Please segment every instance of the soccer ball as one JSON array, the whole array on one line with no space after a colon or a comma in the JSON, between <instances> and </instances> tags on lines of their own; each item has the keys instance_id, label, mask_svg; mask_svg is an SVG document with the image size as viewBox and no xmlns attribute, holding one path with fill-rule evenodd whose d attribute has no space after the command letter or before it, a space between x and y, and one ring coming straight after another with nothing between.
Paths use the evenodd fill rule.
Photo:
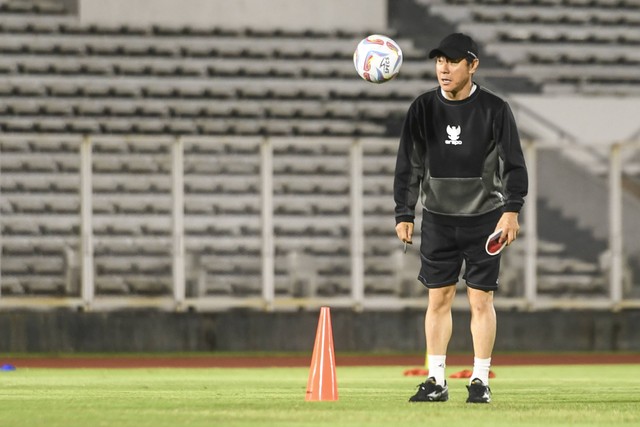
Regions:
<instances>
[{"instance_id":1,"label":"soccer ball","mask_svg":"<svg viewBox=\"0 0 640 427\"><path fill-rule=\"evenodd\" d=\"M382 35L370 35L359 42L354 53L354 65L357 72L364 80L374 83L384 83L394 78L399 72L403 59L401 50L398 44L390 38Z\"/></svg>"}]
</instances>

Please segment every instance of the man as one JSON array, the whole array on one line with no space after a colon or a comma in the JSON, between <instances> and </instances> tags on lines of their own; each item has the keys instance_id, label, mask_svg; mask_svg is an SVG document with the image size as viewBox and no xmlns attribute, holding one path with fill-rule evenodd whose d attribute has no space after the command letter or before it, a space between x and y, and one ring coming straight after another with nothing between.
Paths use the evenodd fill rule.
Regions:
<instances>
[{"instance_id":1,"label":"man","mask_svg":"<svg viewBox=\"0 0 640 427\"><path fill-rule=\"evenodd\" d=\"M405 119L397 157L394 186L396 229L398 239L411 244L414 226L415 208L419 194L423 207L420 280L428 289L428 305L425 318L425 331L429 376L410 400L415 402L448 400L448 387L445 377L446 355L452 332L452 306L463 261L466 267L465 276L471 313L471 327L474 355L474 366L468 389L468 403L489 403L492 397L488 379L496 331L496 316L493 304L493 295L498 286L500 255L490 255L485 249L486 237L501 229L500 242L508 245L516 239L519 230L518 215L526 197L528 182L526 168L515 121L508 104L496 95L473 83L472 79L479 66L478 47L468 35L457 33L444 38L438 48L431 51L429 57L434 58L439 87L418 96L411 105Z\"/></svg>"}]
</instances>

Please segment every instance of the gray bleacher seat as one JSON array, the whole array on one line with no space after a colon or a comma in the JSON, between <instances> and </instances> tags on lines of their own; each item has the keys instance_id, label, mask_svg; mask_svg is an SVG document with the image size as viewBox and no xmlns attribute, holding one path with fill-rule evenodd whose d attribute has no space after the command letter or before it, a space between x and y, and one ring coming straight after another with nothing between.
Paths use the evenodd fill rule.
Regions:
<instances>
[{"instance_id":1,"label":"gray bleacher seat","mask_svg":"<svg viewBox=\"0 0 640 427\"><path fill-rule=\"evenodd\" d=\"M0 202L0 214L11 214L15 212L15 207L11 204L7 198L3 198Z\"/></svg>"},{"instance_id":2,"label":"gray bleacher seat","mask_svg":"<svg viewBox=\"0 0 640 427\"><path fill-rule=\"evenodd\" d=\"M0 151L3 153L17 152L15 153L25 152L29 151L29 145L25 143L26 141L22 138L10 138L2 137L0 140Z\"/></svg>"},{"instance_id":3,"label":"gray bleacher seat","mask_svg":"<svg viewBox=\"0 0 640 427\"><path fill-rule=\"evenodd\" d=\"M211 121L207 121L198 123L198 127L201 133L205 135L228 135L233 133L231 127L225 123L221 120L217 120Z\"/></svg>"},{"instance_id":4,"label":"gray bleacher seat","mask_svg":"<svg viewBox=\"0 0 640 427\"><path fill-rule=\"evenodd\" d=\"M330 175L334 176L339 175L347 175L349 170L348 159L343 157L325 156L315 156L312 158L293 156L280 156L274 159L274 175L282 174L291 175Z\"/></svg>"},{"instance_id":5,"label":"gray bleacher seat","mask_svg":"<svg viewBox=\"0 0 640 427\"><path fill-rule=\"evenodd\" d=\"M2 168L3 172L36 172L40 173L57 172L57 168L55 163L51 161L51 159L45 156L37 156L26 154L8 153L2 155Z\"/></svg>"},{"instance_id":6,"label":"gray bleacher seat","mask_svg":"<svg viewBox=\"0 0 640 427\"><path fill-rule=\"evenodd\" d=\"M4 63L0 63L0 74L7 74L7 75L18 72L18 68L16 64L12 62L6 62Z\"/></svg>"},{"instance_id":7,"label":"gray bleacher seat","mask_svg":"<svg viewBox=\"0 0 640 427\"><path fill-rule=\"evenodd\" d=\"M133 104L125 101L125 102L118 100L118 102L114 102L109 104L109 106L105 108L104 113L108 115L129 117L131 116L135 116L136 112L136 106Z\"/></svg>"},{"instance_id":8,"label":"gray bleacher seat","mask_svg":"<svg viewBox=\"0 0 640 427\"><path fill-rule=\"evenodd\" d=\"M314 193L331 194L347 194L349 191L349 182L346 176L328 175L319 180L315 177L311 175L306 175L298 176L295 181L291 180L289 175L274 175L274 193L304 194Z\"/></svg>"},{"instance_id":9,"label":"gray bleacher seat","mask_svg":"<svg viewBox=\"0 0 640 427\"><path fill-rule=\"evenodd\" d=\"M167 256L135 256L131 255L122 257L113 256L104 256L96 257L96 273L99 275L121 275L142 274L159 275L170 271L170 258Z\"/></svg>"},{"instance_id":10,"label":"gray bleacher seat","mask_svg":"<svg viewBox=\"0 0 640 427\"><path fill-rule=\"evenodd\" d=\"M160 134L165 133L165 123L163 120L151 118L142 119L138 118L135 122L132 127L133 133L152 134Z\"/></svg>"},{"instance_id":11,"label":"gray bleacher seat","mask_svg":"<svg viewBox=\"0 0 640 427\"><path fill-rule=\"evenodd\" d=\"M170 295L172 291L171 280L168 276L154 276L156 275L148 277L140 276L125 277L124 279L132 294L153 295Z\"/></svg>"},{"instance_id":12,"label":"gray bleacher seat","mask_svg":"<svg viewBox=\"0 0 640 427\"><path fill-rule=\"evenodd\" d=\"M32 266L34 274L43 275L60 275L64 274L65 268L64 258L60 257L39 257L33 262Z\"/></svg>"},{"instance_id":13,"label":"gray bleacher seat","mask_svg":"<svg viewBox=\"0 0 640 427\"><path fill-rule=\"evenodd\" d=\"M206 113L205 106L201 105L198 103L182 103L176 103L170 106L171 115L177 117L201 117L207 114Z\"/></svg>"},{"instance_id":14,"label":"gray bleacher seat","mask_svg":"<svg viewBox=\"0 0 640 427\"><path fill-rule=\"evenodd\" d=\"M324 109L323 113L325 117L330 117L350 120L354 120L358 118L359 113L356 106L352 103L329 103L324 105ZM367 109L370 107L368 105Z\"/></svg>"},{"instance_id":15,"label":"gray bleacher seat","mask_svg":"<svg viewBox=\"0 0 640 427\"><path fill-rule=\"evenodd\" d=\"M95 155L93 158L93 172L98 174L109 173L117 173L123 170L122 161L116 157L108 156L99 156Z\"/></svg>"},{"instance_id":16,"label":"gray bleacher seat","mask_svg":"<svg viewBox=\"0 0 640 427\"><path fill-rule=\"evenodd\" d=\"M143 196L137 195L118 195L111 198L110 203L112 207L111 211L115 213L129 215L127 214L136 215L152 214L155 215L170 215L171 211L171 203L170 198L165 195L147 195Z\"/></svg>"},{"instance_id":17,"label":"gray bleacher seat","mask_svg":"<svg viewBox=\"0 0 640 427\"><path fill-rule=\"evenodd\" d=\"M200 132L200 130L195 122L190 120L172 120L168 122L164 130L168 133L176 135L185 135L196 134Z\"/></svg>"},{"instance_id":18,"label":"gray bleacher seat","mask_svg":"<svg viewBox=\"0 0 640 427\"><path fill-rule=\"evenodd\" d=\"M80 223L78 212L75 212L70 215L57 215L47 218L47 222L42 222L39 226L39 230L42 235L61 236L68 236L66 237L78 236L79 230L79 221Z\"/></svg>"},{"instance_id":19,"label":"gray bleacher seat","mask_svg":"<svg viewBox=\"0 0 640 427\"><path fill-rule=\"evenodd\" d=\"M94 218L94 234L97 236L131 236L140 234L140 227L138 223L128 221L118 220L117 216L96 216Z\"/></svg>"},{"instance_id":20,"label":"gray bleacher seat","mask_svg":"<svg viewBox=\"0 0 640 427\"><path fill-rule=\"evenodd\" d=\"M7 40L2 40L0 43L0 53L9 55L16 54L22 55L23 54L28 53L29 47L28 45L22 45L19 41Z\"/></svg>"},{"instance_id":21,"label":"gray bleacher seat","mask_svg":"<svg viewBox=\"0 0 640 427\"><path fill-rule=\"evenodd\" d=\"M3 96L13 96L17 91L15 87L12 83L4 81L0 83L0 95Z\"/></svg>"},{"instance_id":22,"label":"gray bleacher seat","mask_svg":"<svg viewBox=\"0 0 640 427\"><path fill-rule=\"evenodd\" d=\"M4 276L6 277L2 277L2 280L0 292L4 295L9 295L13 296L18 295L25 295L25 290L21 283L19 279L15 277L8 277Z\"/></svg>"},{"instance_id":23,"label":"gray bleacher seat","mask_svg":"<svg viewBox=\"0 0 640 427\"><path fill-rule=\"evenodd\" d=\"M149 75L152 73L148 64L137 62L126 62L128 63L114 65L114 73L118 75L141 76Z\"/></svg>"},{"instance_id":24,"label":"gray bleacher seat","mask_svg":"<svg viewBox=\"0 0 640 427\"><path fill-rule=\"evenodd\" d=\"M40 105L36 102L32 100L25 101L23 100L16 100L17 102L12 103L9 107L12 113L16 115L27 115L25 116L34 115L38 115L40 112Z\"/></svg>"},{"instance_id":25,"label":"gray bleacher seat","mask_svg":"<svg viewBox=\"0 0 640 427\"><path fill-rule=\"evenodd\" d=\"M142 92L145 97L156 98L169 98L173 96L177 93L175 87L170 86L166 84L150 84L142 88Z\"/></svg>"},{"instance_id":26,"label":"gray bleacher seat","mask_svg":"<svg viewBox=\"0 0 640 427\"><path fill-rule=\"evenodd\" d=\"M3 171L2 178L2 186L3 192L19 194L33 192L45 193L51 191L58 191L64 193L76 193L78 188L79 180L78 176L57 173L47 174L42 173L32 174L27 171L19 170L20 171L9 172Z\"/></svg>"},{"instance_id":27,"label":"gray bleacher seat","mask_svg":"<svg viewBox=\"0 0 640 427\"><path fill-rule=\"evenodd\" d=\"M134 118L121 118L117 119L101 120L101 128L104 133L111 134L129 134L133 133L134 129Z\"/></svg>"},{"instance_id":28,"label":"gray bleacher seat","mask_svg":"<svg viewBox=\"0 0 640 427\"><path fill-rule=\"evenodd\" d=\"M15 82L13 91L20 96L42 96L46 94L46 89L43 85L36 81L25 80L16 85Z\"/></svg>"},{"instance_id":29,"label":"gray bleacher seat","mask_svg":"<svg viewBox=\"0 0 640 427\"><path fill-rule=\"evenodd\" d=\"M36 12L36 13L48 15L61 15L67 13L66 7L63 3L59 1L45 0L33 0L33 6Z\"/></svg>"},{"instance_id":30,"label":"gray bleacher seat","mask_svg":"<svg viewBox=\"0 0 640 427\"><path fill-rule=\"evenodd\" d=\"M54 63L46 66L51 70L45 70L52 74L67 75L74 75L87 74L87 66L82 64L78 62L61 62L57 63Z\"/></svg>"},{"instance_id":31,"label":"gray bleacher seat","mask_svg":"<svg viewBox=\"0 0 640 427\"><path fill-rule=\"evenodd\" d=\"M20 286L24 290L24 294L39 295L57 295L61 296L65 294L65 279L62 277L39 275L27 275L23 276L19 276L10 278L18 281Z\"/></svg>"},{"instance_id":32,"label":"gray bleacher seat","mask_svg":"<svg viewBox=\"0 0 640 427\"><path fill-rule=\"evenodd\" d=\"M235 234L233 230L225 227L219 227L210 222L201 220L202 218L200 217L206 208L204 206L204 202L198 206L195 207L197 210L200 206L200 210L195 211L191 210L186 211L189 219L185 225L184 231L186 236L198 236L199 238L208 237L233 236ZM213 212L213 206L209 205L211 212Z\"/></svg>"},{"instance_id":33,"label":"gray bleacher seat","mask_svg":"<svg viewBox=\"0 0 640 427\"><path fill-rule=\"evenodd\" d=\"M125 98L134 98L138 97L140 93L139 88L134 85L136 84L115 84L109 88L109 96Z\"/></svg>"},{"instance_id":34,"label":"gray bleacher seat","mask_svg":"<svg viewBox=\"0 0 640 427\"><path fill-rule=\"evenodd\" d=\"M208 195L204 200L200 197L188 196L185 198L184 211L186 215L208 215L214 213L214 207L213 203L209 200Z\"/></svg>"},{"instance_id":35,"label":"gray bleacher seat","mask_svg":"<svg viewBox=\"0 0 640 427\"><path fill-rule=\"evenodd\" d=\"M23 256L3 256L2 274L7 276L14 275L23 275L30 274L34 270L33 263L28 261L31 257L27 258Z\"/></svg>"},{"instance_id":36,"label":"gray bleacher seat","mask_svg":"<svg viewBox=\"0 0 640 427\"><path fill-rule=\"evenodd\" d=\"M150 117L164 117L169 115L169 108L166 104L153 102L137 103L136 101L136 115L140 115Z\"/></svg>"},{"instance_id":37,"label":"gray bleacher seat","mask_svg":"<svg viewBox=\"0 0 640 427\"><path fill-rule=\"evenodd\" d=\"M89 102L83 102L76 107L78 113L84 116L101 116L106 115L107 106L101 103Z\"/></svg>"},{"instance_id":38,"label":"gray bleacher seat","mask_svg":"<svg viewBox=\"0 0 640 427\"><path fill-rule=\"evenodd\" d=\"M84 91L82 87L74 83L60 82L54 82L48 86L47 90L52 96L61 97L77 97L81 96L85 93L88 95L95 94L95 93L88 89ZM105 91L106 94L106 88Z\"/></svg>"},{"instance_id":39,"label":"gray bleacher seat","mask_svg":"<svg viewBox=\"0 0 640 427\"><path fill-rule=\"evenodd\" d=\"M255 195L227 195L221 198L214 196L208 196L213 210L216 214L225 215L260 215L260 210L254 205Z\"/></svg>"},{"instance_id":40,"label":"gray bleacher seat","mask_svg":"<svg viewBox=\"0 0 640 427\"><path fill-rule=\"evenodd\" d=\"M3 235L16 236L35 236L40 234L40 230L36 221L30 217L26 217L6 216L3 220L3 227L2 229Z\"/></svg>"},{"instance_id":41,"label":"gray bleacher seat","mask_svg":"<svg viewBox=\"0 0 640 427\"><path fill-rule=\"evenodd\" d=\"M285 217L278 217L274 218L274 231L276 236L286 236L290 237L301 236L306 236L320 238L336 238L347 235L343 233L348 226L349 218L346 216L329 217L315 216L311 217L299 216L289 216Z\"/></svg>"},{"instance_id":42,"label":"gray bleacher seat","mask_svg":"<svg viewBox=\"0 0 640 427\"><path fill-rule=\"evenodd\" d=\"M81 63L80 68L76 74L97 75L109 75L113 74L113 69L112 65L106 62L90 61L86 61ZM68 70L63 67L57 69L58 72L63 74Z\"/></svg>"},{"instance_id":43,"label":"gray bleacher seat","mask_svg":"<svg viewBox=\"0 0 640 427\"><path fill-rule=\"evenodd\" d=\"M69 94L68 96L95 98L102 98L110 96L110 88L109 84L105 82L93 81L84 86L68 84L65 86L60 85L56 83L56 90L52 86L51 91L58 90L65 90L64 88L66 87Z\"/></svg>"},{"instance_id":44,"label":"gray bleacher seat","mask_svg":"<svg viewBox=\"0 0 640 427\"><path fill-rule=\"evenodd\" d=\"M121 154L129 152L130 150L127 144L120 139L100 137L92 139L92 150L98 158L103 154Z\"/></svg>"},{"instance_id":45,"label":"gray bleacher seat","mask_svg":"<svg viewBox=\"0 0 640 427\"><path fill-rule=\"evenodd\" d=\"M11 238L3 239L2 246L2 252L3 256L11 257L15 257L12 262L16 262L19 263L18 269L24 268L24 263L14 260L19 259L19 256L33 256L38 254L39 245L34 244L33 240L18 238L17 239ZM8 271L4 267L2 271Z\"/></svg>"},{"instance_id":46,"label":"gray bleacher seat","mask_svg":"<svg viewBox=\"0 0 640 427\"><path fill-rule=\"evenodd\" d=\"M145 138L139 137L134 140L115 138L110 138L110 143L114 146L124 147L130 153L140 153L157 155L161 154L166 155L171 151L169 146L171 139L166 136L150 136Z\"/></svg>"},{"instance_id":47,"label":"gray bleacher seat","mask_svg":"<svg viewBox=\"0 0 640 427\"><path fill-rule=\"evenodd\" d=\"M249 215L233 215L217 215L216 217L190 216L188 221L185 222L185 230L190 230L190 234L197 234L206 230L212 232L214 236L225 235L231 236L235 239L242 237L258 236L260 233L254 233L254 230L259 230L260 224L260 216L255 214ZM224 244L223 241L218 243ZM207 235L206 231L203 235Z\"/></svg>"},{"instance_id":48,"label":"gray bleacher seat","mask_svg":"<svg viewBox=\"0 0 640 427\"><path fill-rule=\"evenodd\" d=\"M217 193L240 194L258 194L260 187L260 178L256 175L229 175L213 180L208 176L185 175L185 192L197 194Z\"/></svg>"},{"instance_id":49,"label":"gray bleacher seat","mask_svg":"<svg viewBox=\"0 0 640 427\"><path fill-rule=\"evenodd\" d=\"M36 198L28 196L26 197L20 197L10 196L5 199L5 202L9 203L11 207L11 211L14 213L44 213L46 209L45 208L45 201L40 197L36 197Z\"/></svg>"},{"instance_id":50,"label":"gray bleacher seat","mask_svg":"<svg viewBox=\"0 0 640 427\"><path fill-rule=\"evenodd\" d=\"M264 116L264 108L261 103L249 101L244 103L237 103L230 105L221 102L219 106L207 106L205 110L208 115L213 116L224 116L240 118L258 118Z\"/></svg>"},{"instance_id":51,"label":"gray bleacher seat","mask_svg":"<svg viewBox=\"0 0 640 427\"><path fill-rule=\"evenodd\" d=\"M168 58L176 56L179 52L177 46L155 43L149 43L145 38L139 39L133 38L129 44L125 44L121 46L122 54L124 55L136 57L166 57Z\"/></svg>"},{"instance_id":52,"label":"gray bleacher seat","mask_svg":"<svg viewBox=\"0 0 640 427\"><path fill-rule=\"evenodd\" d=\"M109 276L103 276L99 275L94 278L95 290L96 295L126 295L131 293L131 291L124 279L121 277L111 275Z\"/></svg>"},{"instance_id":53,"label":"gray bleacher seat","mask_svg":"<svg viewBox=\"0 0 640 427\"><path fill-rule=\"evenodd\" d=\"M15 135L11 136L7 135L6 138L14 139L27 147L29 152L34 153L46 153L58 155L62 155L77 154L79 149L80 141L78 137L67 135L43 135L27 134L25 135L16 137Z\"/></svg>"},{"instance_id":54,"label":"gray bleacher seat","mask_svg":"<svg viewBox=\"0 0 640 427\"><path fill-rule=\"evenodd\" d=\"M43 34L49 34L57 32L59 28L58 27L60 21L57 19L36 20L28 17L8 16L5 15L0 23L0 27L4 33L20 33Z\"/></svg>"},{"instance_id":55,"label":"gray bleacher seat","mask_svg":"<svg viewBox=\"0 0 640 427\"><path fill-rule=\"evenodd\" d=\"M0 4L0 10L6 13L26 14L31 13L37 13L34 2L29 1L7 1Z\"/></svg>"},{"instance_id":56,"label":"gray bleacher seat","mask_svg":"<svg viewBox=\"0 0 640 427\"><path fill-rule=\"evenodd\" d=\"M41 112L43 114L54 116L72 116L76 113L72 105L61 103L56 100L51 103L40 104Z\"/></svg>"},{"instance_id":57,"label":"gray bleacher seat","mask_svg":"<svg viewBox=\"0 0 640 427\"><path fill-rule=\"evenodd\" d=\"M63 120L58 119L60 118L42 118L34 125L34 129L40 132L49 133L62 133L71 128L70 123L73 121L70 118L69 121Z\"/></svg>"}]
</instances>

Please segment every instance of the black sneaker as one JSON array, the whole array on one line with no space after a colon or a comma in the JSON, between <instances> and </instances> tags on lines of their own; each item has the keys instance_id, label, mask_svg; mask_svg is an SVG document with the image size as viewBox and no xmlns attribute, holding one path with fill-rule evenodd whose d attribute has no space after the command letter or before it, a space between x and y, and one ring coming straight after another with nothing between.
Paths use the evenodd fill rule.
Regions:
<instances>
[{"instance_id":1,"label":"black sneaker","mask_svg":"<svg viewBox=\"0 0 640 427\"><path fill-rule=\"evenodd\" d=\"M479 379L476 378L472 380L470 385L467 385L468 393L467 403L491 403L491 392L490 388L486 385Z\"/></svg>"},{"instance_id":2,"label":"black sneaker","mask_svg":"<svg viewBox=\"0 0 640 427\"><path fill-rule=\"evenodd\" d=\"M437 385L434 377L430 377L423 383L419 384L417 393L409 399L409 402L443 402L448 400L448 387L445 380L445 386Z\"/></svg>"}]
</instances>

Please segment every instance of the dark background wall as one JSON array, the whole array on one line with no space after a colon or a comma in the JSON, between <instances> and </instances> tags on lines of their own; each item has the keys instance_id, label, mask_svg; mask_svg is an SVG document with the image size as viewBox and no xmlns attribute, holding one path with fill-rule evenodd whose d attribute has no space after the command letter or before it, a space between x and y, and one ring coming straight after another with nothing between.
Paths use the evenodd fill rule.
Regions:
<instances>
[{"instance_id":1,"label":"dark background wall","mask_svg":"<svg viewBox=\"0 0 640 427\"><path fill-rule=\"evenodd\" d=\"M0 314L0 353L33 352L177 352L200 351L308 351L312 349L318 318L318 311L277 313L243 310L215 313L172 313L150 310L103 312L80 312L58 310L41 312L25 311L6 311ZM506 311L498 312L498 333L496 351L640 351L640 310L631 310L614 313L609 311L558 311L531 312ZM357 313L350 310L332 310L331 315L336 351L355 352L381 352L385 351L418 352L424 351L424 311L412 310L397 312L369 312ZM468 312L454 312L454 331L449 351L472 351Z\"/></svg>"}]
</instances>

